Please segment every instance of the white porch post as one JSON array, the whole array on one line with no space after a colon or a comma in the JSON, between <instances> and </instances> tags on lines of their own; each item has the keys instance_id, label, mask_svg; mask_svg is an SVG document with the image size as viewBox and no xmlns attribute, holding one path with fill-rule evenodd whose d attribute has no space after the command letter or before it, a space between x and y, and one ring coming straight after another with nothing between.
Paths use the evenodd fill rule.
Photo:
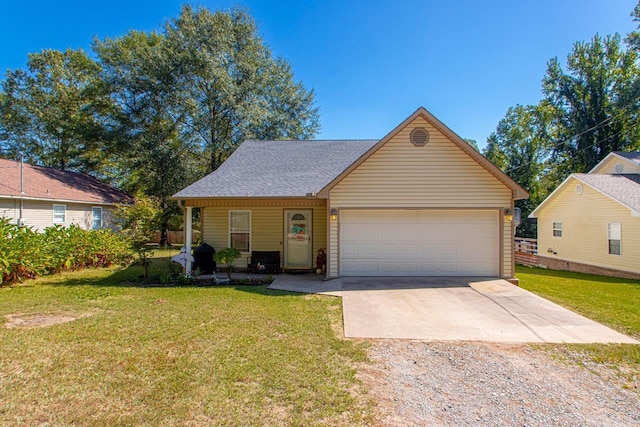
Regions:
<instances>
[{"instance_id":1,"label":"white porch post","mask_svg":"<svg viewBox=\"0 0 640 427\"><path fill-rule=\"evenodd\" d=\"M184 243L187 255L191 255L192 237L192 207L186 205L184 213ZM190 273L192 268L191 258L187 257L185 269L185 273Z\"/></svg>"}]
</instances>

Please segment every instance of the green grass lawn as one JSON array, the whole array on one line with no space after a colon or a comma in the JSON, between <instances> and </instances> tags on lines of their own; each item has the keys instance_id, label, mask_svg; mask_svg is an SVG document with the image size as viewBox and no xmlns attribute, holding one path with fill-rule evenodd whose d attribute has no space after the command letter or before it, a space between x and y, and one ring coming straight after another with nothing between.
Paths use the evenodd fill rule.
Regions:
<instances>
[{"instance_id":1,"label":"green grass lawn","mask_svg":"<svg viewBox=\"0 0 640 427\"><path fill-rule=\"evenodd\" d=\"M138 277L139 269L131 268L123 271L115 269L89 270L48 277L0 290L0 425L21 425L317 425L370 424L372 419L372 405L355 376L355 367L366 359L364 344L339 338L334 330L341 324L341 304L338 298L302 295L268 290L263 287L144 287L118 284L123 280ZM65 315L77 317L74 321L45 327L7 328L8 315ZM166 261L156 260L155 269L165 268Z\"/></svg>"},{"instance_id":2,"label":"green grass lawn","mask_svg":"<svg viewBox=\"0 0 640 427\"><path fill-rule=\"evenodd\" d=\"M628 335L640 340L640 281L599 276L578 273L517 266L516 274L520 281L520 286L583 315ZM606 365L614 369L627 384L636 388L640 380L640 345L622 344L596 344L594 345L578 345L544 346L549 350L566 359L587 365L594 364Z\"/></svg>"}]
</instances>

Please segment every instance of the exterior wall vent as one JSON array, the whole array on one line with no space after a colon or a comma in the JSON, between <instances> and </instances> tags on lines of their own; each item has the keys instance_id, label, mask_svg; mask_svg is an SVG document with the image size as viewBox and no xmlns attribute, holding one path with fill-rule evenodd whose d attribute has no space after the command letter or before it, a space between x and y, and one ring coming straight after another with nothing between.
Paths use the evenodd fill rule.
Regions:
<instances>
[{"instance_id":1,"label":"exterior wall vent","mask_svg":"<svg viewBox=\"0 0 640 427\"><path fill-rule=\"evenodd\" d=\"M412 130L410 135L410 139L413 144L417 146L423 146L427 143L429 139L429 135L428 131L423 128L419 127Z\"/></svg>"},{"instance_id":2,"label":"exterior wall vent","mask_svg":"<svg viewBox=\"0 0 640 427\"><path fill-rule=\"evenodd\" d=\"M615 174L616 173L622 173L623 171L623 167L622 163L616 163L614 167Z\"/></svg>"},{"instance_id":3,"label":"exterior wall vent","mask_svg":"<svg viewBox=\"0 0 640 427\"><path fill-rule=\"evenodd\" d=\"M575 188L576 195L577 194L579 195L582 194L583 190L583 186L581 184L577 184Z\"/></svg>"}]
</instances>

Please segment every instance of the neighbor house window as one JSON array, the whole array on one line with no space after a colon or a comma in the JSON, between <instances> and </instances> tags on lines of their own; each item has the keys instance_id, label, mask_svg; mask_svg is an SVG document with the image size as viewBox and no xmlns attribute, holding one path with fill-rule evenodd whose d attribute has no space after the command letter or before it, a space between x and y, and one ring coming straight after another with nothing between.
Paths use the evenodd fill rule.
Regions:
<instances>
[{"instance_id":1,"label":"neighbor house window","mask_svg":"<svg viewBox=\"0 0 640 427\"><path fill-rule=\"evenodd\" d=\"M562 237L562 223L560 222L553 222L553 236L556 237Z\"/></svg>"},{"instance_id":2,"label":"neighbor house window","mask_svg":"<svg viewBox=\"0 0 640 427\"><path fill-rule=\"evenodd\" d=\"M92 210L92 230L98 230L102 228L103 224L103 211L102 207L93 207Z\"/></svg>"},{"instance_id":3,"label":"neighbor house window","mask_svg":"<svg viewBox=\"0 0 640 427\"><path fill-rule=\"evenodd\" d=\"M66 205L53 205L53 224L63 224L65 223L66 215Z\"/></svg>"},{"instance_id":4,"label":"neighbor house window","mask_svg":"<svg viewBox=\"0 0 640 427\"><path fill-rule=\"evenodd\" d=\"M608 223L608 242L609 254L617 255L621 255L621 223Z\"/></svg>"},{"instance_id":5,"label":"neighbor house window","mask_svg":"<svg viewBox=\"0 0 640 427\"><path fill-rule=\"evenodd\" d=\"M229 246L245 253L250 252L251 230L251 211L229 211Z\"/></svg>"}]
</instances>

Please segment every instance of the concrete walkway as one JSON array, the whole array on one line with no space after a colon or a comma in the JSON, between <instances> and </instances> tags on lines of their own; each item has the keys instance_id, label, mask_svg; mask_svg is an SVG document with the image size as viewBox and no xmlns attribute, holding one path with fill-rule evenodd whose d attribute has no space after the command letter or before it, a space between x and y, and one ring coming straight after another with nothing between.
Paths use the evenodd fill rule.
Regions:
<instances>
[{"instance_id":1,"label":"concrete walkway","mask_svg":"<svg viewBox=\"0 0 640 427\"><path fill-rule=\"evenodd\" d=\"M338 296L342 296L342 279L324 280L322 275L316 274L289 274L283 273L272 277L276 280L267 288L272 289L294 292L309 293Z\"/></svg>"},{"instance_id":2,"label":"concrete walkway","mask_svg":"<svg viewBox=\"0 0 640 427\"><path fill-rule=\"evenodd\" d=\"M430 340L467 340L471 341L553 343L640 343L633 339L502 280L441 277L443 278L346 278L323 282L320 276L279 275L269 288L300 292L342 296L345 336L364 338L396 338Z\"/></svg>"}]
</instances>

